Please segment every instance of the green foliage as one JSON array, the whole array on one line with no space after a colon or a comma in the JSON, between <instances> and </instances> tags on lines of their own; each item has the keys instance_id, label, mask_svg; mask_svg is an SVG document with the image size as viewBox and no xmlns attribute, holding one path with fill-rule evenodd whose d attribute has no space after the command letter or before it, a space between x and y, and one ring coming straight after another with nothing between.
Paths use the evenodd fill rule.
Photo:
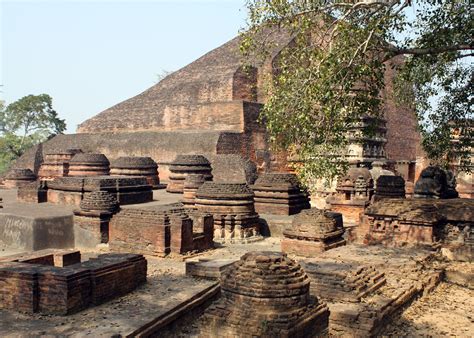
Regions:
<instances>
[{"instance_id":1,"label":"green foliage","mask_svg":"<svg viewBox=\"0 0 474 338\"><path fill-rule=\"evenodd\" d=\"M40 95L28 95L12 103L6 107L2 102L0 106L0 172L5 171L11 162L23 154L27 149L48 139L55 135L62 133L67 128L64 120L59 118L52 106L52 100L50 96L45 93Z\"/></svg>"},{"instance_id":2,"label":"green foliage","mask_svg":"<svg viewBox=\"0 0 474 338\"><path fill-rule=\"evenodd\" d=\"M389 60L401 54L409 57L399 70L400 76L396 85L399 102L412 102L420 119L420 129L425 137L423 143L430 157L446 157L447 148L452 147L446 127L448 121L462 121L472 116L469 102L473 97L465 89L472 84L472 69L468 63L463 64L459 61L472 51L472 19L468 20L469 3L443 0L420 1L421 7L409 1L360 1L356 2L289 0L247 0L248 26L242 35L241 49L247 64L262 63L270 56L278 53L275 71L266 78L267 101L261 113L274 146L289 152L290 156L298 158L302 164L297 170L306 183L319 178L333 179L344 172L348 166L345 157L350 130L359 119L368 114L376 117L383 114L381 94L385 87L384 75ZM272 38L272 31L283 32L291 42L288 48L281 49ZM446 92L435 109L428 105L438 85ZM415 7L415 20L409 17Z\"/></svg>"}]
</instances>

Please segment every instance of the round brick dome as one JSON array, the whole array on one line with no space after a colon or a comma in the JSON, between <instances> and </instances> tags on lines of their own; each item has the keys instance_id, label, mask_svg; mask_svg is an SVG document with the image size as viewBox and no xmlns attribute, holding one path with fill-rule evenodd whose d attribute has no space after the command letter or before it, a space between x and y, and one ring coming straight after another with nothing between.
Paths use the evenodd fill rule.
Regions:
<instances>
[{"instance_id":1,"label":"round brick dome","mask_svg":"<svg viewBox=\"0 0 474 338\"><path fill-rule=\"evenodd\" d=\"M111 168L135 169L145 169L149 168L153 169L157 169L158 167L157 163L153 159L149 157L119 157L111 162Z\"/></svg>"},{"instance_id":2,"label":"round brick dome","mask_svg":"<svg viewBox=\"0 0 474 338\"><path fill-rule=\"evenodd\" d=\"M115 196L107 192L103 191L92 191L94 192L85 193L83 199L80 203L80 207L82 211L89 211L108 212L112 213L116 212L119 208L119 204Z\"/></svg>"},{"instance_id":3,"label":"round brick dome","mask_svg":"<svg viewBox=\"0 0 474 338\"><path fill-rule=\"evenodd\" d=\"M206 199L220 199L225 200L229 199L236 200L253 200L254 194L250 187L245 183L230 183L210 182L206 182L196 191L196 197Z\"/></svg>"},{"instance_id":4,"label":"round brick dome","mask_svg":"<svg viewBox=\"0 0 474 338\"><path fill-rule=\"evenodd\" d=\"M295 174L285 173L262 173L258 178L255 183L255 185L260 185L264 186L269 185L282 185L295 186L299 186L299 182L296 175Z\"/></svg>"},{"instance_id":5,"label":"round brick dome","mask_svg":"<svg viewBox=\"0 0 474 338\"><path fill-rule=\"evenodd\" d=\"M319 209L313 208L311 209L303 210L300 214L296 215L290 227L284 230L284 235L293 238L304 238L309 239L313 238L315 239L323 237L326 235L337 231L343 229L343 224L342 215L339 213L326 211Z\"/></svg>"},{"instance_id":6,"label":"round brick dome","mask_svg":"<svg viewBox=\"0 0 474 338\"><path fill-rule=\"evenodd\" d=\"M109 175L110 170L109 167L109 161L104 154L92 153L78 153L72 157L69 163L69 171L68 176L98 176Z\"/></svg>"},{"instance_id":7,"label":"round brick dome","mask_svg":"<svg viewBox=\"0 0 474 338\"><path fill-rule=\"evenodd\" d=\"M109 166L109 161L107 158L104 154L92 153L78 153L71 159L70 163L73 164L91 164Z\"/></svg>"},{"instance_id":8,"label":"round brick dome","mask_svg":"<svg viewBox=\"0 0 474 338\"><path fill-rule=\"evenodd\" d=\"M233 267L228 269L223 273L221 281L221 287L224 292L230 292L231 294L242 295L254 298L285 298L295 296L303 296L303 301L309 294L310 281L306 274L298 263L292 259L288 258L286 254L279 252L264 252L250 252L241 257L240 261L236 262Z\"/></svg>"},{"instance_id":9,"label":"round brick dome","mask_svg":"<svg viewBox=\"0 0 474 338\"><path fill-rule=\"evenodd\" d=\"M183 193L184 187L184 182L187 176L193 174L199 174L204 175L206 181L212 180L212 170L211 165L207 158L201 155L178 155L172 163L171 163L169 168L170 172L169 179L169 183L167 187L167 191L171 193Z\"/></svg>"},{"instance_id":10,"label":"round brick dome","mask_svg":"<svg viewBox=\"0 0 474 338\"><path fill-rule=\"evenodd\" d=\"M221 282L221 297L216 304L213 304L203 317L203 336L209 336L284 337L326 336L327 332L329 312L326 304L322 303L315 297L310 295L310 280L299 264L284 253L263 251L261 252L249 252L222 273Z\"/></svg>"},{"instance_id":11,"label":"round brick dome","mask_svg":"<svg viewBox=\"0 0 474 338\"><path fill-rule=\"evenodd\" d=\"M172 165L176 165L181 166L179 165L186 166L210 166L210 163L207 158L201 155L178 155L172 163Z\"/></svg>"}]
</instances>

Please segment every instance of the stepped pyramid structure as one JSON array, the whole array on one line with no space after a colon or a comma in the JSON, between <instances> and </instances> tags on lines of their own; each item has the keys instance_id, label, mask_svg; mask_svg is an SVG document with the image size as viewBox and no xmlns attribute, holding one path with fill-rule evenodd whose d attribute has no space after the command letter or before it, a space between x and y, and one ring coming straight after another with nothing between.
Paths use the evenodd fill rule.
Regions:
<instances>
[{"instance_id":1,"label":"stepped pyramid structure","mask_svg":"<svg viewBox=\"0 0 474 338\"><path fill-rule=\"evenodd\" d=\"M265 99L262 87L264 75L275 70L280 51L289 45L292 39L286 32L276 31L269 36L276 43L270 56L266 62L244 70L241 60L238 37L211 51L185 67L171 74L149 89L102 112L79 125L75 135L59 135L23 156L17 163L17 167L30 168L37 172L44 153L69 148L81 148L84 152L103 153L111 160L124 156L150 156L159 166L159 176L166 181L169 175L168 165L177 155L196 154L205 155L211 162L217 154L238 154L255 162L260 172L270 169L277 171L285 170L286 154L272 154L266 142L265 127L258 123L258 116ZM355 147L375 158L381 156L408 163L415 160L419 141L415 117L412 111L395 106L390 95L391 87L387 86L384 124L385 138L377 141L380 147ZM387 66L387 81L393 76L393 70Z\"/></svg>"}]
</instances>

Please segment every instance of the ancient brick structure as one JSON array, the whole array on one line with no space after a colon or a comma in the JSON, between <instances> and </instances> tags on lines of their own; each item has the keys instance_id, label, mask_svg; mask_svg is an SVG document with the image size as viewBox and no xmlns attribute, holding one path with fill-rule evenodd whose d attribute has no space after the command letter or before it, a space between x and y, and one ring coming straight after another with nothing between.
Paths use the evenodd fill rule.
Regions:
<instances>
[{"instance_id":1,"label":"ancient brick structure","mask_svg":"<svg viewBox=\"0 0 474 338\"><path fill-rule=\"evenodd\" d=\"M338 302L349 302L356 303L368 295L376 291L386 284L385 274L374 266L355 266L345 263L339 263L322 261L320 262L311 262L303 264L304 269L310 278L312 287L325 301Z\"/></svg>"},{"instance_id":2,"label":"ancient brick structure","mask_svg":"<svg viewBox=\"0 0 474 338\"><path fill-rule=\"evenodd\" d=\"M212 158L212 167L213 181L217 182L238 183L246 183L250 185L254 183L258 176L256 164L247 158L240 155L232 154L218 154Z\"/></svg>"},{"instance_id":3,"label":"ancient brick structure","mask_svg":"<svg viewBox=\"0 0 474 338\"><path fill-rule=\"evenodd\" d=\"M328 202L332 211L339 212L343 215L345 225L353 225L358 224L360 220L360 216L363 212L366 206L368 206L373 193L373 180L368 168L351 167L348 171L346 175L338 180L335 195L328 198L327 202Z\"/></svg>"},{"instance_id":4,"label":"ancient brick structure","mask_svg":"<svg viewBox=\"0 0 474 338\"><path fill-rule=\"evenodd\" d=\"M29 169L14 168L10 170L7 174L4 179L4 184L6 188L12 188L19 187L26 184L30 183L36 180L36 175Z\"/></svg>"},{"instance_id":5,"label":"ancient brick structure","mask_svg":"<svg viewBox=\"0 0 474 338\"><path fill-rule=\"evenodd\" d=\"M135 208L123 209L113 217L110 226L109 246L113 250L121 252L132 252L153 255L165 255L171 253L180 254L193 251L202 251L213 247L213 220L212 216L184 208L182 204L174 204L157 207Z\"/></svg>"},{"instance_id":6,"label":"ancient brick structure","mask_svg":"<svg viewBox=\"0 0 474 338\"><path fill-rule=\"evenodd\" d=\"M373 201L375 202L381 199L386 198L405 198L405 180L400 176L392 176L394 175L387 176L383 175L378 177L373 197Z\"/></svg>"},{"instance_id":7,"label":"ancient brick structure","mask_svg":"<svg viewBox=\"0 0 474 338\"><path fill-rule=\"evenodd\" d=\"M387 165L385 161L382 161L378 160L371 163L372 168L369 171L373 180L374 186L374 190L377 186L377 179L381 176L394 176L395 174L391 171L387 169L386 170Z\"/></svg>"},{"instance_id":8,"label":"ancient brick structure","mask_svg":"<svg viewBox=\"0 0 474 338\"><path fill-rule=\"evenodd\" d=\"M244 242L261 238L260 233L259 215L255 212L254 201L254 194L247 184L243 183L226 183L206 182L196 191L195 205L198 211L212 214L214 219L214 240L231 243L236 242Z\"/></svg>"},{"instance_id":9,"label":"ancient brick structure","mask_svg":"<svg viewBox=\"0 0 474 338\"><path fill-rule=\"evenodd\" d=\"M134 157L128 156L126 157L120 157L112 161L110 167L110 175L121 176L142 176L146 177L149 184L154 188L160 187L160 182L158 172L158 166L154 160L149 157Z\"/></svg>"},{"instance_id":10,"label":"ancient brick structure","mask_svg":"<svg viewBox=\"0 0 474 338\"><path fill-rule=\"evenodd\" d=\"M65 204L79 206L85 192L100 191L105 191L114 195L121 205L143 203L153 201L153 192L145 177L91 176L84 177L67 177L57 178L52 181L48 182L48 202L58 204Z\"/></svg>"},{"instance_id":11,"label":"ancient brick structure","mask_svg":"<svg viewBox=\"0 0 474 338\"><path fill-rule=\"evenodd\" d=\"M328 333L328 323L329 313L328 306L309 294L310 281L306 274L296 262L280 252L248 252L240 260L223 272L221 280L221 299L207 310L202 319L202 335L208 337L294 337L323 336Z\"/></svg>"},{"instance_id":12,"label":"ancient brick structure","mask_svg":"<svg viewBox=\"0 0 474 338\"><path fill-rule=\"evenodd\" d=\"M121 296L133 290L139 285L146 281L147 263L143 256L127 254L105 254L84 263L79 263L63 267L54 266L54 262L48 260L29 262L0 262L0 308L32 313L36 312L65 315L77 312L89 306L98 304L116 297Z\"/></svg>"},{"instance_id":13,"label":"ancient brick structure","mask_svg":"<svg viewBox=\"0 0 474 338\"><path fill-rule=\"evenodd\" d=\"M174 72L152 87L140 94L116 105L85 121L78 128L78 135L58 135L41 146L26 153L18 162L17 166L35 168L35 158L41 158L45 152L66 147L77 147L90 152L102 152L111 159L123 156L150 156L160 165L160 179L167 180L169 173L168 167L178 154L204 154L208 159L221 154L238 154L255 162L260 173L270 169L277 171L287 169L286 154L270 152L264 125L258 122L259 112L267 99L264 83L266 76L275 72L279 66L278 59L281 51L292 43L293 36L282 29L265 33L265 38L273 48L266 63L255 62L251 67L242 67L240 49L240 36L211 51L190 64ZM385 76L386 85L381 95L384 101L383 118L377 124L377 134L365 143L358 132L369 120L363 120L353 131L353 146L351 154L369 160L385 157L392 160L414 163L419 155L419 134L416 129L416 116L408 106L394 103L392 81L396 74L396 67L387 66ZM394 66L404 62L402 56L389 60Z\"/></svg>"},{"instance_id":14,"label":"ancient brick structure","mask_svg":"<svg viewBox=\"0 0 474 338\"><path fill-rule=\"evenodd\" d=\"M436 229L441 227L443 222L443 216L437 211L437 207L432 203L428 203L421 200L389 199L383 199L366 208L361 225L357 230L359 234L359 239L367 244L372 244L379 243L388 246L401 246L409 244L414 245L432 244L435 240Z\"/></svg>"},{"instance_id":15,"label":"ancient brick structure","mask_svg":"<svg viewBox=\"0 0 474 338\"><path fill-rule=\"evenodd\" d=\"M92 191L84 194L83 199L80 203L80 208L75 210L74 211L74 221L75 243L75 247L86 248L94 248L101 243L108 243L109 239L109 223L111 218L119 209L119 204L115 196L108 192L104 191Z\"/></svg>"},{"instance_id":16,"label":"ancient brick structure","mask_svg":"<svg viewBox=\"0 0 474 338\"><path fill-rule=\"evenodd\" d=\"M6 256L0 257L0 263L13 262L46 265L59 267L63 267L73 265L81 262L81 255L80 251L75 250L47 249L43 249L45 250L40 250Z\"/></svg>"},{"instance_id":17,"label":"ancient brick structure","mask_svg":"<svg viewBox=\"0 0 474 338\"><path fill-rule=\"evenodd\" d=\"M36 203L40 203L47 202L47 185L46 181L36 181L24 185L19 187L17 193L17 199L19 202Z\"/></svg>"},{"instance_id":18,"label":"ancient brick structure","mask_svg":"<svg viewBox=\"0 0 474 338\"><path fill-rule=\"evenodd\" d=\"M178 155L172 163L171 162L170 171L169 182L166 191L172 193L183 193L184 181L187 175L192 174L200 174L204 176L206 181L212 180L211 167L210 163L204 156L200 155Z\"/></svg>"},{"instance_id":19,"label":"ancient brick structure","mask_svg":"<svg viewBox=\"0 0 474 338\"><path fill-rule=\"evenodd\" d=\"M349 161L367 165L375 161L386 158L385 145L387 143L386 134L387 131L386 126L386 119L374 117L367 115L361 118L357 123L354 123L349 132L348 138L350 143L348 148L347 157ZM373 135L369 136L363 131L369 128L373 129Z\"/></svg>"},{"instance_id":20,"label":"ancient brick structure","mask_svg":"<svg viewBox=\"0 0 474 338\"><path fill-rule=\"evenodd\" d=\"M347 244L343 237L344 231L342 217L340 213L330 212L313 208L314 209L304 210L293 219L291 226L287 228L283 231L284 237L281 243L282 251L300 256L309 257L314 257L327 250Z\"/></svg>"},{"instance_id":21,"label":"ancient brick structure","mask_svg":"<svg viewBox=\"0 0 474 338\"><path fill-rule=\"evenodd\" d=\"M414 198L433 198L437 199L454 198L458 197L458 193L456 191L456 187L455 178L452 172L448 172L439 167L433 166L429 166L422 171L419 178L414 187Z\"/></svg>"},{"instance_id":22,"label":"ancient brick structure","mask_svg":"<svg viewBox=\"0 0 474 338\"><path fill-rule=\"evenodd\" d=\"M110 164L109 161L105 155L96 153L78 153L70 160L69 165L69 169L68 176L98 176L109 175L110 168L109 167Z\"/></svg>"},{"instance_id":23,"label":"ancient brick structure","mask_svg":"<svg viewBox=\"0 0 474 338\"><path fill-rule=\"evenodd\" d=\"M255 196L255 208L256 212L264 214L290 215L298 213L302 210L310 208L308 194L302 190L297 179L296 175L284 173L262 173L251 188L254 192Z\"/></svg>"},{"instance_id":24,"label":"ancient brick structure","mask_svg":"<svg viewBox=\"0 0 474 338\"><path fill-rule=\"evenodd\" d=\"M80 264L80 267L91 271L91 283L92 287L91 294L91 304L98 305L114 298L122 296L132 291L137 287L146 282L147 270L147 262L142 255L132 254L115 254L106 254L100 255L96 258L93 258Z\"/></svg>"},{"instance_id":25,"label":"ancient brick structure","mask_svg":"<svg viewBox=\"0 0 474 338\"><path fill-rule=\"evenodd\" d=\"M200 278L213 279L219 280L225 270L237 261L234 259L219 259L215 260L203 259L199 259L198 261L186 260L185 267L185 274L188 276L196 277Z\"/></svg>"},{"instance_id":26,"label":"ancient brick structure","mask_svg":"<svg viewBox=\"0 0 474 338\"><path fill-rule=\"evenodd\" d=\"M189 174L186 178L183 185L183 196L182 200L181 200L185 207L194 208L195 204L195 198L196 192L201 185L205 183L205 176L201 174Z\"/></svg>"},{"instance_id":27,"label":"ancient brick structure","mask_svg":"<svg viewBox=\"0 0 474 338\"><path fill-rule=\"evenodd\" d=\"M45 153L43 161L39 169L38 176L40 180L51 180L57 177L63 177L68 175L69 169L69 163L72 158L75 154L82 153L82 149L68 149L64 151L54 151Z\"/></svg>"},{"instance_id":28,"label":"ancient brick structure","mask_svg":"<svg viewBox=\"0 0 474 338\"><path fill-rule=\"evenodd\" d=\"M442 243L443 250L450 259L454 260L472 262L474 259L474 199L445 199L433 201L438 211L445 220L442 227L435 232L436 240Z\"/></svg>"},{"instance_id":29,"label":"ancient brick structure","mask_svg":"<svg viewBox=\"0 0 474 338\"><path fill-rule=\"evenodd\" d=\"M469 119L453 121L451 131L451 142L458 143L463 139L471 137L471 147L462 149L470 160L470 166L468 167L469 171L465 170L461 171L461 153L454 153L450 159L450 167L455 175L457 184L456 190L458 191L461 198L474 198L474 148L472 145L472 137L474 130L474 119ZM465 162L463 166L467 165Z\"/></svg>"}]
</instances>

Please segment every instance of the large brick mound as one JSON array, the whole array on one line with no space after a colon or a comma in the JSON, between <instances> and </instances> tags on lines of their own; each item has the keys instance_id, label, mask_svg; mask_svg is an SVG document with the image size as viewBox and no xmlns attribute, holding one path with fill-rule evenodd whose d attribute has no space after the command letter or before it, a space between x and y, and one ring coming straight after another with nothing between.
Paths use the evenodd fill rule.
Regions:
<instances>
[{"instance_id":1,"label":"large brick mound","mask_svg":"<svg viewBox=\"0 0 474 338\"><path fill-rule=\"evenodd\" d=\"M259 111L266 100L263 88L263 78L278 66L278 54L291 43L291 36L284 31L275 30L264 37L275 44L268 61L261 64L256 63L248 69L243 69L238 37L233 39L165 78L157 84L138 95L117 104L80 124L75 135L60 135L29 151L14 165L18 168L30 168L37 174L45 153L61 152L69 148L81 148L84 152L103 153L110 161L122 156L150 156L159 166L160 179L168 180L168 165L179 154L201 154L210 159L220 154L234 154L244 156L255 163L259 171L287 169L285 155L272 153L269 148L264 126L258 122ZM416 129L416 119L413 111L405 107L395 105L391 96L392 88L390 82L394 75L393 67L387 67L384 114L387 130L386 154L389 159L395 160L414 161L418 155L419 135ZM396 64L403 62L400 57L392 61Z\"/></svg>"}]
</instances>

